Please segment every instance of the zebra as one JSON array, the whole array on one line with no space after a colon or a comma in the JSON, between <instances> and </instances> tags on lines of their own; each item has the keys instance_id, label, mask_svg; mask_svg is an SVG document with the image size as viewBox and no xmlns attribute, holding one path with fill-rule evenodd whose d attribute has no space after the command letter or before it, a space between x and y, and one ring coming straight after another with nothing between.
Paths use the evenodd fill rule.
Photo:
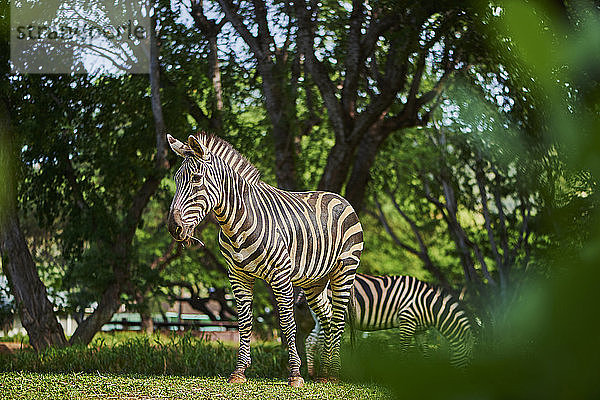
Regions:
<instances>
[{"instance_id":1,"label":"zebra","mask_svg":"<svg viewBox=\"0 0 600 400\"><path fill-rule=\"evenodd\" d=\"M305 385L300 373L301 362L295 344L296 328L293 313L293 286L301 287L311 308L316 314L324 330L325 354L324 366L329 378L335 381L339 368L339 347L344 325L344 317L363 247L362 227L354 210L347 200L337 194L319 191L305 192L289 192L269 185L260 179L260 171L227 142L215 136L201 133L189 136L186 144L167 134L171 149L183 158L182 165L175 174L176 191L169 210L168 229L174 239L185 243L190 241L195 227L212 210L220 226L218 238L220 249L228 265L228 275L238 310L240 340L236 367L229 377L228 383L246 382L245 371L250 364L250 337L252 326L252 299L253 283L257 277L266 281L272 288L278 308L281 328L288 347L290 371L288 385L298 387ZM331 301L325 289L329 286L332 292Z\"/></svg>"},{"instance_id":2,"label":"zebra","mask_svg":"<svg viewBox=\"0 0 600 400\"><path fill-rule=\"evenodd\" d=\"M373 331L396 328L400 331L399 345L401 350L406 351L414 334L432 327L437 329L449 342L451 353L451 364L458 367L468 366L471 358L474 336L470 321L457 299L444 290L410 276L372 276L358 273L354 282L354 317L348 319L354 323L353 328L362 331ZM311 377L315 375L315 358L319 351L323 339L321 325L316 320L315 327L305 342L308 372Z\"/></svg>"}]
</instances>

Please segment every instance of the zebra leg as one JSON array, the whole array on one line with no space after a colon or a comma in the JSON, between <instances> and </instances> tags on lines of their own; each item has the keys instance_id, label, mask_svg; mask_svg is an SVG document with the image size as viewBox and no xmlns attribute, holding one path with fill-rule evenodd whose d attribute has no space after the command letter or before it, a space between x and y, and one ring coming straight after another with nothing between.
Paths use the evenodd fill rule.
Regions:
<instances>
[{"instance_id":1,"label":"zebra leg","mask_svg":"<svg viewBox=\"0 0 600 400\"><path fill-rule=\"evenodd\" d=\"M470 364L472 349L472 342L465 342L463 337L450 341L450 347L451 355L450 364L455 367L460 368L466 368Z\"/></svg>"},{"instance_id":2,"label":"zebra leg","mask_svg":"<svg viewBox=\"0 0 600 400\"><path fill-rule=\"evenodd\" d=\"M254 279L240 271L230 269L229 276L237 307L239 328L240 341L236 367L229 377L228 383L241 383L246 382L245 371L251 364L250 347L250 339L252 328L252 292Z\"/></svg>"},{"instance_id":3,"label":"zebra leg","mask_svg":"<svg viewBox=\"0 0 600 400\"><path fill-rule=\"evenodd\" d=\"M316 356L319 356L320 352L318 346L319 345L318 340L321 329L317 321L313 330L306 339L305 342L308 375L313 378L315 377L315 368L314 361Z\"/></svg>"},{"instance_id":4,"label":"zebra leg","mask_svg":"<svg viewBox=\"0 0 600 400\"><path fill-rule=\"evenodd\" d=\"M416 332L417 328L417 320L410 314L405 312L398 315L398 327L400 332L399 345L402 352L407 352L410 346L412 338Z\"/></svg>"},{"instance_id":5,"label":"zebra leg","mask_svg":"<svg viewBox=\"0 0 600 400\"><path fill-rule=\"evenodd\" d=\"M456 308L450 307L448 316L437 325L438 331L447 339L450 349L450 364L455 367L464 368L468 366L470 362L474 343L474 339L469 322L463 311Z\"/></svg>"},{"instance_id":6,"label":"zebra leg","mask_svg":"<svg viewBox=\"0 0 600 400\"><path fill-rule=\"evenodd\" d=\"M351 294L351 290L354 282L356 267L359 263L355 262L354 268L345 268L342 273L331 279L332 301L332 310L331 329L332 335L331 346L326 346L328 353L330 367L328 371L328 376L330 380L337 380L339 374L340 364L340 345L343 332L345 315ZM354 259L347 259L347 262L353 260ZM339 262L344 264L344 261Z\"/></svg>"},{"instance_id":7,"label":"zebra leg","mask_svg":"<svg viewBox=\"0 0 600 400\"><path fill-rule=\"evenodd\" d=\"M313 370L312 377L326 376L326 372L329 368L329 358L325 355L329 352L328 347L332 344L331 327L331 304L327 296L327 289L326 291L327 282L323 283L321 282L304 289L307 301L311 309L316 315L321 329L316 333L317 325L311 336L316 332L315 340L317 345L311 355L320 357L320 364L319 362L320 371ZM307 347L307 360L309 352Z\"/></svg>"},{"instance_id":8,"label":"zebra leg","mask_svg":"<svg viewBox=\"0 0 600 400\"><path fill-rule=\"evenodd\" d=\"M285 278L280 281L271 283L277 304L279 312L280 325L288 346L290 374L288 381L289 385L295 387L303 387L304 381L300 374L300 369L301 361L296 348L296 326L293 311L293 288L290 280Z\"/></svg>"}]
</instances>

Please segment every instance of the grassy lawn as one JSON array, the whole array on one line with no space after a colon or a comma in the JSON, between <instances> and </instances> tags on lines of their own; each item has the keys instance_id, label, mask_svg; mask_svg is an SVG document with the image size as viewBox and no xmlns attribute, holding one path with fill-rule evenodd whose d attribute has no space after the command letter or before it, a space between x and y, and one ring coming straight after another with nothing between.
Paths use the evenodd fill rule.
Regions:
<instances>
[{"instance_id":1,"label":"grassy lawn","mask_svg":"<svg viewBox=\"0 0 600 400\"><path fill-rule=\"evenodd\" d=\"M248 382L240 385L227 384L225 377L235 368L237 347L188 335L159 336L129 335L101 335L88 346L73 346L65 348L50 348L38 353L29 348L0 353L0 399L221 399L389 399L392 395L381 385L357 383L374 381L371 376L349 379L341 384L319 384L308 381L303 389L287 387L287 351L278 343L255 343L252 349L252 365L247 372Z\"/></svg>"},{"instance_id":2,"label":"grassy lawn","mask_svg":"<svg viewBox=\"0 0 600 400\"><path fill-rule=\"evenodd\" d=\"M227 383L225 377L208 377L152 376L134 376L74 373L66 374L48 374L16 372L0 373L0 399L172 399L242 399L246 400L257 399L387 399L391 396L380 386L342 383L338 384L319 384L308 381L304 388L298 389L288 387L283 379L250 379L246 384L232 385Z\"/></svg>"}]
</instances>

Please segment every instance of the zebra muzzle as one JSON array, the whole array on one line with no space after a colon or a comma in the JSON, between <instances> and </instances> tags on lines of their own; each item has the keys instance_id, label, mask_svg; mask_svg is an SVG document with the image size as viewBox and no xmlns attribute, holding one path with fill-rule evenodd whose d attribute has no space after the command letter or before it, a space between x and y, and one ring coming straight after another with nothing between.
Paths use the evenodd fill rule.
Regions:
<instances>
[{"instance_id":1,"label":"zebra muzzle","mask_svg":"<svg viewBox=\"0 0 600 400\"><path fill-rule=\"evenodd\" d=\"M176 209L172 209L169 214L168 221L168 229L171 234L176 240L180 241L185 239L186 233L186 227L183 223L180 210Z\"/></svg>"}]
</instances>

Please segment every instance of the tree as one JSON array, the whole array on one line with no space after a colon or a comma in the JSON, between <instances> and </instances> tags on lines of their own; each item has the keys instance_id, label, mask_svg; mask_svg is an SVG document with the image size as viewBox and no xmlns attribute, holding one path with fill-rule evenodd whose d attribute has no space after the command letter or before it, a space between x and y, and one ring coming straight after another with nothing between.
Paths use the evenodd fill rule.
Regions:
<instances>
[{"instance_id":1,"label":"tree","mask_svg":"<svg viewBox=\"0 0 600 400\"><path fill-rule=\"evenodd\" d=\"M143 212L151 197L157 190L164 175L170 166L167 160L166 131L159 91L160 85L159 80L158 49L154 27L151 34L150 82L152 113L154 121L156 144L156 150L154 158L154 165L143 177L142 183L134 193L129 203L125 207L126 214L121 222L124 226L108 244L109 250L113 256L110 262L115 279L105 288L101 299L92 315L79 324L71 339L72 344L78 342L89 343L97 331L110 320L121 304L120 297L121 292L132 292L130 277L130 260L131 245L134 238L136 228L140 222ZM76 177L72 181L74 193L80 200L80 212L85 212L89 207L77 187ZM99 244L104 246L102 238Z\"/></svg>"},{"instance_id":2,"label":"tree","mask_svg":"<svg viewBox=\"0 0 600 400\"><path fill-rule=\"evenodd\" d=\"M163 2L158 9L160 24L159 40L152 36L150 80L143 76L27 76L6 81L15 97L10 109L20 133L17 137L23 162L23 175L19 187L20 207L37 218L42 228L53 233L66 265L64 276L56 290L67 293L68 308L83 315L84 308L97 304L92 315L81 321L70 342L89 342L102 325L109 321L123 302L131 304L135 302L148 323L147 288L160 281L159 275L181 251L168 238L168 248L175 254L155 255L147 262L140 257L140 228L158 212L165 218L169 208L164 206L170 185L164 178L169 166L165 144L166 126L174 134L191 129L187 114L194 118L197 126L218 124L209 122L221 118L219 111L207 117L198 98L190 94L190 87L196 92L203 90L204 64L197 64L194 52L183 52L182 57L175 57L174 46L187 35L186 28L176 22L169 5ZM187 73L193 78L180 85L176 69L165 72L176 64L196 63ZM154 197L160 206L149 213L148 206ZM166 239L169 235L163 228L159 236ZM226 97L222 106L227 109ZM200 55L203 49L194 49Z\"/></svg>"},{"instance_id":3,"label":"tree","mask_svg":"<svg viewBox=\"0 0 600 400\"><path fill-rule=\"evenodd\" d=\"M317 116L323 106L329 117L329 128L334 132L334 145L328 150L327 161L318 184L319 189L341 192L346 184L346 196L357 210L361 208L371 167L382 143L393 133L408 127L425 125L447 78L474 59L478 49L473 44L476 16L472 9L449 2L423 3L410 2L401 9L384 1L370 4L360 1L342 5L336 2L321 3L300 1L278 3L269 7L262 1L245 2L235 5L229 1L218 1L224 17L218 23L229 22L248 47L261 79L265 105L270 116L276 161L275 169L279 185L284 188L298 187L298 179L289 175L299 167L294 160L299 149L292 144L300 142L322 119ZM317 104L312 87L317 89L322 103ZM307 111L305 120L295 124L303 110ZM423 78L425 72L435 80L428 82ZM323 139L317 137L311 140L314 145Z\"/></svg>"},{"instance_id":4,"label":"tree","mask_svg":"<svg viewBox=\"0 0 600 400\"><path fill-rule=\"evenodd\" d=\"M12 288L12 293L15 297L23 325L29 334L30 343L38 351L50 346L61 346L66 344L66 338L54 314L53 306L48 299L46 289L39 277L38 273L20 226L17 209L16 181L15 183L16 170L15 166L17 158L12 133L6 98L1 98L0 103L0 167L4 174L4 188L0 197L0 253L2 257L2 268Z\"/></svg>"},{"instance_id":5,"label":"tree","mask_svg":"<svg viewBox=\"0 0 600 400\"><path fill-rule=\"evenodd\" d=\"M23 325L27 330L30 336L30 343L37 351L51 345L60 346L66 344L66 340L61 328L54 314L53 308L47 297L46 289L40 279L20 226L18 215L17 198L17 177L20 170L17 144L14 140L14 133L10 114L11 100L7 95L10 91L8 83L9 70L8 59L8 32L9 24L7 12L2 12L0 17L1 39L0 43L2 54L0 65L1 71L0 96L0 168L2 176L3 188L0 194L0 254L2 258L2 268L10 283L19 311ZM1 10L8 10L8 2L3 1L0 5Z\"/></svg>"},{"instance_id":6,"label":"tree","mask_svg":"<svg viewBox=\"0 0 600 400\"><path fill-rule=\"evenodd\" d=\"M393 133L412 126L421 126L427 123L430 114L436 107L436 100L449 76L455 71L464 67L472 59L470 44L475 26L472 9L449 2L409 2L402 9L388 2L378 2L368 5L360 1L352 1L351 9L332 3L320 8L315 2L295 1L294 8L298 26L298 40L305 58L305 66L316 83L328 113L331 128L335 133L335 143L330 152L319 185L322 189L340 191L346 182L346 196L355 207L360 210L370 169L382 143ZM340 39L333 44L326 40L330 35ZM436 80L428 82L424 77L425 72ZM323 27L321 21L330 18L331 22Z\"/></svg>"},{"instance_id":7,"label":"tree","mask_svg":"<svg viewBox=\"0 0 600 400\"><path fill-rule=\"evenodd\" d=\"M520 297L523 285L533 277L545 277L549 272L543 261L545 251L558 243L543 227L547 212L555 207L554 202L567 193L547 195L548 186L557 184L555 174L561 175L560 181L576 190L593 191L581 174L571 175L561 168L560 156L554 150L543 153L529 151L527 137L521 126L512 122L512 108L498 110L483 93L463 80L456 80L448 92L435 122L431 127L409 131L402 139L390 141L380 154L370 191L373 197L367 212L380 221L391 239L398 247L416 256L437 283L453 291L464 285L467 297L484 323L492 326Z\"/></svg>"},{"instance_id":8,"label":"tree","mask_svg":"<svg viewBox=\"0 0 600 400\"><path fill-rule=\"evenodd\" d=\"M132 102L145 97L143 93L147 88L138 77L94 80L90 77L34 77L14 79L12 83L17 99L11 110L20 128L28 134L19 138L28 146L22 157L27 165L25 181L36 186L20 185L24 204L35 212L46 228L60 226L64 258L71 262L71 271L75 271L82 261L93 261L86 268L100 267L96 272L105 271L97 288L100 294L97 306L92 314L80 323L70 341L88 343L102 326L109 321L121 303L121 292L132 292L131 279L131 255L134 236L148 202L157 190L168 167L165 132L159 94L157 45L153 39L152 52L153 57L150 89L152 107L146 107L146 113L154 115L154 126L128 118L129 111L115 117L113 112L135 109ZM141 144L122 135L131 128L139 130L138 136ZM123 81L129 84L128 99L120 89ZM40 107L46 107L47 113L42 113ZM109 109L107 114L102 113L102 108ZM118 101L110 101L110 95ZM148 141L153 135L156 141ZM148 134L154 128L154 135Z\"/></svg>"},{"instance_id":9,"label":"tree","mask_svg":"<svg viewBox=\"0 0 600 400\"><path fill-rule=\"evenodd\" d=\"M219 4L225 16L219 24L228 21L248 46L254 58L256 65L256 69L262 80L262 90L264 94L264 104L271 122L271 135L273 140L275 157L275 170L278 187L290 190L297 189L299 185L296 173L295 133L296 109L298 82L300 75L300 57L298 53L293 51L295 47L292 38L294 27L290 19L285 25L281 25L281 21L285 21L285 15L282 10L290 7L286 5L275 5L268 9L264 1L255 1L245 7L237 6L230 0L219 0ZM278 24L278 28L286 32L286 37L284 42L278 46L271 28L269 22ZM251 34L255 28L257 35Z\"/></svg>"}]
</instances>

